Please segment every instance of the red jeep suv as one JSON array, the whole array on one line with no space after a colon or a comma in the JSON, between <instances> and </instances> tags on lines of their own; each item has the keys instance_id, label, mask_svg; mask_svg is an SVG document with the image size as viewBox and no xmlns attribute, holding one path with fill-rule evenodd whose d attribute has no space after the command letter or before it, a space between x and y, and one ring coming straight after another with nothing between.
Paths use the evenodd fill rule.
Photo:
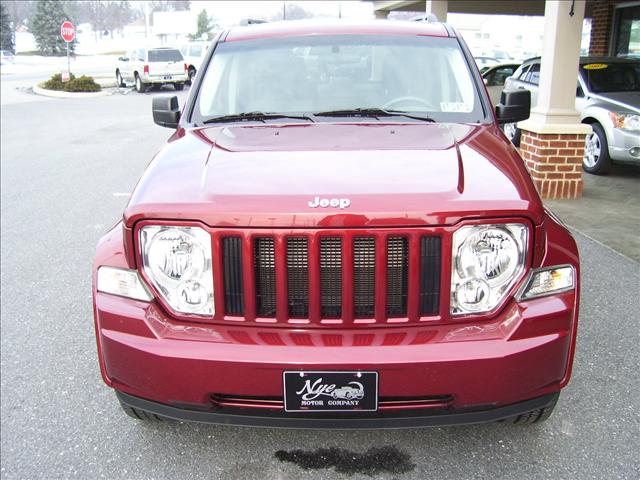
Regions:
<instances>
[{"instance_id":1,"label":"red jeep suv","mask_svg":"<svg viewBox=\"0 0 640 480\"><path fill-rule=\"evenodd\" d=\"M153 97L153 121L176 131L149 165L133 193L121 221L99 242L94 267L94 308L98 355L103 379L115 392L125 412L140 420L172 419L229 424L310 428L370 428L445 425L503 420L533 424L548 417L571 374L578 316L579 260L576 245L568 230L544 208L519 154L502 133L499 124L528 118L530 103L528 91L506 91L494 111L468 48L452 27L434 22L375 21L362 23L289 22L233 28L220 34L211 46L182 110L176 97Z\"/></svg>"}]
</instances>

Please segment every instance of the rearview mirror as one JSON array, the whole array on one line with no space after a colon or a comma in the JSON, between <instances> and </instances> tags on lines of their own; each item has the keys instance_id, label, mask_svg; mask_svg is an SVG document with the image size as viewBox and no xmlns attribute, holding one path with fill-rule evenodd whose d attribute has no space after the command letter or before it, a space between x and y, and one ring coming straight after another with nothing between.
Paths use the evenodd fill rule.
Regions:
<instances>
[{"instance_id":1,"label":"rearview mirror","mask_svg":"<svg viewBox=\"0 0 640 480\"><path fill-rule=\"evenodd\" d=\"M525 89L516 89L506 90L502 90L500 103L496 107L496 115L498 123L502 124L507 123L514 123L528 119L530 115L531 105L531 92Z\"/></svg>"},{"instance_id":2,"label":"rearview mirror","mask_svg":"<svg viewBox=\"0 0 640 480\"><path fill-rule=\"evenodd\" d=\"M180 118L180 110L177 96L159 96L153 97L152 106L153 119L156 124L160 126L174 129L177 128Z\"/></svg>"}]
</instances>

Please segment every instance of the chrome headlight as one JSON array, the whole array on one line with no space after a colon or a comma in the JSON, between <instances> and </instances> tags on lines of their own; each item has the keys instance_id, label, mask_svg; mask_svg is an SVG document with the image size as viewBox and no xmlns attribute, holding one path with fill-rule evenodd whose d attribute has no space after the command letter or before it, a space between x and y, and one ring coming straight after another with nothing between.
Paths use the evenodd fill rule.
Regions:
<instances>
[{"instance_id":1,"label":"chrome headlight","mask_svg":"<svg viewBox=\"0 0 640 480\"><path fill-rule=\"evenodd\" d=\"M209 233L198 227L164 226L143 226L140 231L140 240L143 268L144 272L169 306L176 312L212 316L214 309L211 240Z\"/></svg>"},{"instance_id":2,"label":"chrome headlight","mask_svg":"<svg viewBox=\"0 0 640 480\"><path fill-rule=\"evenodd\" d=\"M640 115L634 114L611 112L608 113L612 121L615 128L636 132L640 132Z\"/></svg>"},{"instance_id":3,"label":"chrome headlight","mask_svg":"<svg viewBox=\"0 0 640 480\"><path fill-rule=\"evenodd\" d=\"M497 306L524 272L529 229L523 224L511 223L507 224L477 225L462 227L453 234L451 297L451 314L464 314L488 312Z\"/></svg>"}]
</instances>

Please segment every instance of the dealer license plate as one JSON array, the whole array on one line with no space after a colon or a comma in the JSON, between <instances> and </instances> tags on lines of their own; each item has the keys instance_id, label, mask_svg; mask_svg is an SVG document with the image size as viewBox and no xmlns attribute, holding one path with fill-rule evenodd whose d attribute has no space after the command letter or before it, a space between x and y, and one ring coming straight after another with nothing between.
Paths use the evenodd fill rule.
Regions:
<instances>
[{"instance_id":1,"label":"dealer license plate","mask_svg":"<svg viewBox=\"0 0 640 480\"><path fill-rule=\"evenodd\" d=\"M283 373L285 412L332 411L376 411L378 400L378 372L339 371L286 371Z\"/></svg>"}]
</instances>

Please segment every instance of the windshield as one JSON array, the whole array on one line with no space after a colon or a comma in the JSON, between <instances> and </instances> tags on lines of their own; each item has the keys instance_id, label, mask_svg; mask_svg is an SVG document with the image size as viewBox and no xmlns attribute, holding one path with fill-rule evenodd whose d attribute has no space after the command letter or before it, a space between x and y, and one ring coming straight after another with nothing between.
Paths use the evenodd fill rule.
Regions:
<instances>
[{"instance_id":1,"label":"windshield","mask_svg":"<svg viewBox=\"0 0 640 480\"><path fill-rule=\"evenodd\" d=\"M197 112L202 120L220 116L233 115L249 112L309 114L360 109L381 109L422 114L438 121L465 122L476 122L484 120L484 113L465 58L456 39L452 38L358 35L314 36L262 39L222 43L218 45L205 74L197 102Z\"/></svg>"},{"instance_id":2,"label":"windshield","mask_svg":"<svg viewBox=\"0 0 640 480\"><path fill-rule=\"evenodd\" d=\"M148 55L148 62L176 62L183 61L183 57L179 50L175 49L161 49L157 50L149 50Z\"/></svg>"},{"instance_id":3,"label":"windshield","mask_svg":"<svg viewBox=\"0 0 640 480\"><path fill-rule=\"evenodd\" d=\"M597 93L633 91L637 92L640 91L640 62L628 63L591 63L580 66L580 72L590 91Z\"/></svg>"}]
</instances>

